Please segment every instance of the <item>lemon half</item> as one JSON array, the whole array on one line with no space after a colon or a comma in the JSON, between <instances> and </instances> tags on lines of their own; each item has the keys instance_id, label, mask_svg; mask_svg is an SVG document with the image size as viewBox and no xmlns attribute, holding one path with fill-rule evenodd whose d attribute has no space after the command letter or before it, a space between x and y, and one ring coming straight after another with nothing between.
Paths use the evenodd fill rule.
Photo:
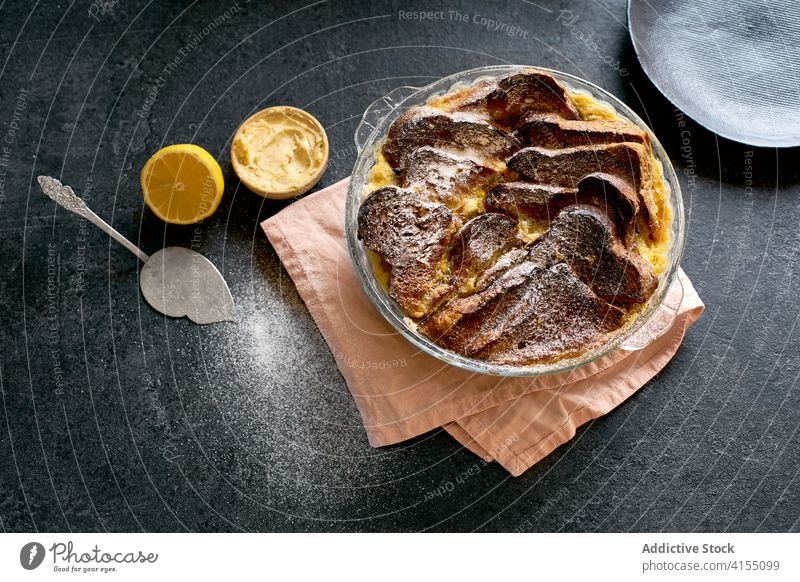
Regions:
<instances>
[{"instance_id":1,"label":"lemon half","mask_svg":"<svg viewBox=\"0 0 800 582\"><path fill-rule=\"evenodd\" d=\"M176 224L190 224L198 222L212 215L218 207L224 191L224 181L221 168L212 155L204 149L194 144L176 144L161 149L148 160L142 169L140 179L145 202L156 215L167 223Z\"/></svg>"}]
</instances>

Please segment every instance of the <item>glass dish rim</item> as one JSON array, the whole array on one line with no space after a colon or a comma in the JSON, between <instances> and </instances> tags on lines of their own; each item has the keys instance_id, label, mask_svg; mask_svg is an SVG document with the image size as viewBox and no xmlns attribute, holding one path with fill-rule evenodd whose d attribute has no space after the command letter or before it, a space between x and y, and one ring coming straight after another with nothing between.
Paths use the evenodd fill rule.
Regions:
<instances>
[{"instance_id":1,"label":"glass dish rim","mask_svg":"<svg viewBox=\"0 0 800 582\"><path fill-rule=\"evenodd\" d=\"M382 317L415 347L445 363L471 372L508 377L533 377L571 371L619 349L650 322L659 311L672 285L677 282L681 258L685 241L685 216L681 189L671 161L663 147L648 125L629 107L611 93L589 81L562 71L531 65L494 65L465 70L446 76L420 87L397 87L367 108L355 132L356 145L359 153L347 188L345 210L345 228L348 250L362 288ZM374 164L374 145L382 139L389 124L408 106L421 105L433 95L448 91L460 84L470 84L484 78L494 78L520 70L535 70L550 74L574 91L587 91L596 99L612 106L619 115L630 120L649 134L655 158L661 162L662 178L669 190L667 199L672 211L670 228L671 242L668 252L669 265L659 278L659 285L647 305L625 326L613 334L605 343L576 357L562 359L552 363L516 366L495 363L465 356L441 347L410 326L397 303L379 283L370 265L363 265L358 252L366 253L357 237L356 217L368 171ZM404 89L406 93L395 102L392 95ZM378 103L390 107L385 111L375 111ZM380 115L379 119L368 118Z\"/></svg>"}]
</instances>

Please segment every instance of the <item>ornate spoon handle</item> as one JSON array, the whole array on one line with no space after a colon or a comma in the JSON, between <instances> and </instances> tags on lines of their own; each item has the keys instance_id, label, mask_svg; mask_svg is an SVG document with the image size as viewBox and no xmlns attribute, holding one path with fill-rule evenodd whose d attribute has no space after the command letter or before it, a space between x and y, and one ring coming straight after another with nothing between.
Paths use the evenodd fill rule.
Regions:
<instances>
[{"instance_id":1,"label":"ornate spoon handle","mask_svg":"<svg viewBox=\"0 0 800 582\"><path fill-rule=\"evenodd\" d=\"M47 176L38 176L38 182L44 193L58 204L65 209L86 219L105 232L144 262L150 258L134 244L99 217L89 208L83 200L76 195L70 186L64 185L57 179Z\"/></svg>"}]
</instances>

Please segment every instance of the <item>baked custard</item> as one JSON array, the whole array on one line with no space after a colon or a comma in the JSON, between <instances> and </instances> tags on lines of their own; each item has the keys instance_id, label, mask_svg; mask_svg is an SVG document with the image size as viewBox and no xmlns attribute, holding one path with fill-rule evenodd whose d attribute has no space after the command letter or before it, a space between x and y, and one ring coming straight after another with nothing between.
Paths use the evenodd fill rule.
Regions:
<instances>
[{"instance_id":1,"label":"baked custard","mask_svg":"<svg viewBox=\"0 0 800 582\"><path fill-rule=\"evenodd\" d=\"M523 70L498 79L482 80L431 98L424 106L409 108L392 123L376 154L365 197L358 212L358 236L369 250L375 274L406 314L408 322L435 343L465 356L508 365L548 364L583 354L605 343L640 311L653 294L667 263L670 209L660 164L653 156L649 134L585 92L571 92L543 71Z\"/></svg>"}]
</instances>

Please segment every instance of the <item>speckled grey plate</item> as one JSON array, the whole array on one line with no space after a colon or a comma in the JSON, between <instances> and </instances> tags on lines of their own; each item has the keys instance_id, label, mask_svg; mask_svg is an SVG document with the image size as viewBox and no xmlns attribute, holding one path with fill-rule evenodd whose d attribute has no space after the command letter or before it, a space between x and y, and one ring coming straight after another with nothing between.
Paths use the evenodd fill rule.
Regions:
<instances>
[{"instance_id":1,"label":"speckled grey plate","mask_svg":"<svg viewBox=\"0 0 800 582\"><path fill-rule=\"evenodd\" d=\"M790 0L629 0L628 13L630 34L643 69L663 94L694 120L723 137L755 146L785 147L800 146L800 1Z\"/></svg>"}]
</instances>

